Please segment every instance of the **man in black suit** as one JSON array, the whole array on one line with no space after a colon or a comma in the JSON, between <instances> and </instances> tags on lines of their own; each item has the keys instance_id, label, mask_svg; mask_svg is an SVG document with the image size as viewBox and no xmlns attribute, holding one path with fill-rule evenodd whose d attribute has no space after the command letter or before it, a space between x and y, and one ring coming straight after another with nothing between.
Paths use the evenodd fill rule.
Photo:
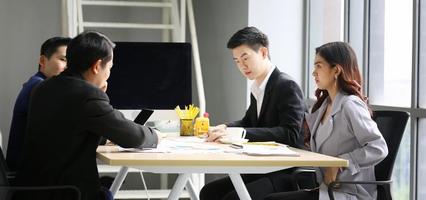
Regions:
<instances>
[{"instance_id":1,"label":"man in black suit","mask_svg":"<svg viewBox=\"0 0 426 200\"><path fill-rule=\"evenodd\" d=\"M17 185L34 186L75 185L81 192L83 200L95 200L104 198L101 193L96 161L96 150L102 136L123 147L156 147L159 139L157 132L150 128L139 125L127 119L110 105L108 96L106 95L107 83L112 65L114 44L104 35L97 32L84 32L73 39L68 46L67 53L68 68L64 72L41 83L32 94L29 113L27 133L25 139L23 159L23 164L17 178ZM32 193L23 199L71 199L70 191L50 193Z\"/></svg>"},{"instance_id":2,"label":"man in black suit","mask_svg":"<svg viewBox=\"0 0 426 200\"><path fill-rule=\"evenodd\" d=\"M226 127L244 127L246 131L246 138L250 141L273 141L300 148L303 147L303 135L301 131L305 107L303 101L303 95L299 86L292 80L290 76L282 72L272 64L269 54L269 44L267 36L255 27L247 27L240 30L233 35L228 42L227 47L232 50L233 58L241 73L249 80L254 80L251 91L250 105L245 115L241 120L216 126L211 129L208 134L208 141L217 141L226 134ZM261 199L268 194L276 191L276 188L291 187L290 183L286 182L282 176L290 172L292 170L285 170L264 175L243 175L242 177L252 198L255 199ZM229 178L224 178L212 182L203 187L200 196L201 200L238 199L235 191Z\"/></svg>"}]
</instances>

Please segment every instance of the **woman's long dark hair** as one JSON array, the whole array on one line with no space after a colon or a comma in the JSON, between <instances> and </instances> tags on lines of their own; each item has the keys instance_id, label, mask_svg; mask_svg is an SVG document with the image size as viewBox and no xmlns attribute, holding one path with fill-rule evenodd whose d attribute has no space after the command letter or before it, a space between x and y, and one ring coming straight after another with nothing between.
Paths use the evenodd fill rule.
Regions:
<instances>
[{"instance_id":1,"label":"woman's long dark hair","mask_svg":"<svg viewBox=\"0 0 426 200\"><path fill-rule=\"evenodd\" d=\"M347 43L343 42L331 42L316 48L316 55L320 56L333 67L341 66L341 73L337 77L337 84L338 88L348 94L358 96L362 100L367 103L367 98L363 95L362 90L362 79L361 75L359 71L357 60L355 53L351 46ZM312 113L319 109L324 101L329 95L327 90L316 89L315 94L317 100L312 109Z\"/></svg>"}]
</instances>

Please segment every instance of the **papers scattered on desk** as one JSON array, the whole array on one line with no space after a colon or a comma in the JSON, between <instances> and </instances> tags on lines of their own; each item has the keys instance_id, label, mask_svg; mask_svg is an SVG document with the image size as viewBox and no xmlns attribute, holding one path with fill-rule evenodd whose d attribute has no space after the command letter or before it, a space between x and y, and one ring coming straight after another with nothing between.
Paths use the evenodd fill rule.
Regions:
<instances>
[{"instance_id":1,"label":"papers scattered on desk","mask_svg":"<svg viewBox=\"0 0 426 200\"><path fill-rule=\"evenodd\" d=\"M226 146L215 145L211 143L207 143L204 138L192 137L174 137L172 138L167 138L163 139L155 149L123 148L119 147L119 151L126 152L149 153L180 153L184 154L205 153L235 153L251 155L256 156L300 156L297 152L291 150L285 145L279 143L271 142L252 142L241 144L233 144L230 148Z\"/></svg>"},{"instance_id":2,"label":"papers scattered on desk","mask_svg":"<svg viewBox=\"0 0 426 200\"><path fill-rule=\"evenodd\" d=\"M239 153L256 156L301 156L296 152L291 150L285 145L250 145L244 144L241 149L235 149L227 151L227 152L232 153Z\"/></svg>"},{"instance_id":3,"label":"papers scattered on desk","mask_svg":"<svg viewBox=\"0 0 426 200\"><path fill-rule=\"evenodd\" d=\"M166 153L170 152L166 149L152 148L154 149L149 148L149 149L130 148L124 148L120 147L117 149L121 152L131 152L148 153Z\"/></svg>"},{"instance_id":4,"label":"papers scattered on desk","mask_svg":"<svg viewBox=\"0 0 426 200\"><path fill-rule=\"evenodd\" d=\"M285 156L301 156L296 152L291 150L285 145L276 146L262 145L244 145L243 149L243 153L250 155L269 156L267 155L274 156L280 156L278 155Z\"/></svg>"},{"instance_id":5,"label":"papers scattered on desk","mask_svg":"<svg viewBox=\"0 0 426 200\"><path fill-rule=\"evenodd\" d=\"M224 150L217 146L206 143L205 139L194 137L180 137L178 138L170 138L162 140L158 146L154 149L149 149L127 148L119 148L119 151L127 152L150 153L181 153L185 154L200 153L207 153L224 152Z\"/></svg>"},{"instance_id":6,"label":"papers scattered on desk","mask_svg":"<svg viewBox=\"0 0 426 200\"><path fill-rule=\"evenodd\" d=\"M163 140L162 143L165 142L173 141L177 143L205 143L206 141L206 139L205 138L195 137L175 137L173 138L168 138L168 140Z\"/></svg>"}]
</instances>

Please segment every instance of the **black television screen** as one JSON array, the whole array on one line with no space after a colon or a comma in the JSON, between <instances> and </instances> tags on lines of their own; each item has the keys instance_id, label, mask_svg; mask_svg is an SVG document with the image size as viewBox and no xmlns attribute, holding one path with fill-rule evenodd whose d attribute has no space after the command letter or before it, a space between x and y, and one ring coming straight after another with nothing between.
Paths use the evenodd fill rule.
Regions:
<instances>
[{"instance_id":1,"label":"black television screen","mask_svg":"<svg viewBox=\"0 0 426 200\"><path fill-rule=\"evenodd\" d=\"M144 108L157 109L173 109L178 105L183 106L192 103L191 74L191 45L188 43L161 43L139 42L116 42L116 46L114 50L113 66L111 70L111 74L108 80L108 86L107 93L114 108L121 109L140 109Z\"/></svg>"}]
</instances>

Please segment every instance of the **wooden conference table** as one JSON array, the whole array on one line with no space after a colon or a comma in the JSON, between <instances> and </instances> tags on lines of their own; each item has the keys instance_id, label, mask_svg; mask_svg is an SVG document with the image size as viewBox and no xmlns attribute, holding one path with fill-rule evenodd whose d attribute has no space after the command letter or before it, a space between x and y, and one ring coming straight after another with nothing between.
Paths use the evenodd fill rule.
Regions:
<instances>
[{"instance_id":1,"label":"wooden conference table","mask_svg":"<svg viewBox=\"0 0 426 200\"><path fill-rule=\"evenodd\" d=\"M117 166L123 166L117 175L111 187L111 191L115 195L125 178L129 167L143 170L148 172L157 173L178 173L179 175L168 197L169 200L177 200L185 187L189 193L192 200L199 200L198 194L195 190L190 178L192 173L228 174L241 200L251 200L251 199L240 174L264 174L292 167L348 167L348 161L343 159L337 158L316 153L294 148L289 148L297 153L301 156L255 156L224 151L210 151L190 152L186 153L182 151L174 152L121 152L117 146L99 146L97 150L97 158L108 165ZM231 149L228 145L212 143L207 143L204 145L214 145L223 149Z\"/></svg>"}]
</instances>

